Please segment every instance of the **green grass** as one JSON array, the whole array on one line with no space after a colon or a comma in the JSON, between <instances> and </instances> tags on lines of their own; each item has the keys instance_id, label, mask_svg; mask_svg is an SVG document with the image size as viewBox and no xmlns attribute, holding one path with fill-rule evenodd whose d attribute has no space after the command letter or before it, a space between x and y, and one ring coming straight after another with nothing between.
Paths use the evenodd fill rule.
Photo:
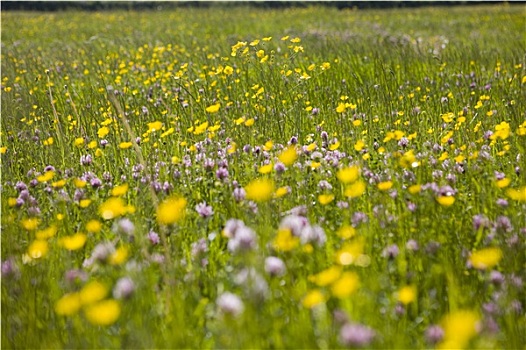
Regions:
<instances>
[{"instance_id":1,"label":"green grass","mask_svg":"<svg viewBox=\"0 0 526 350\"><path fill-rule=\"evenodd\" d=\"M383 348L522 348L526 342L525 298L526 172L524 161L526 138L524 8L517 5L354 11L315 7L274 11L240 7L176 10L164 12L49 13L2 12L1 101L2 348ZM285 274L271 275L264 265L269 256L279 257L286 267ZM248 227L229 234L229 219L239 219ZM347 181L340 174L347 168L359 170L358 178ZM281 155L290 144L297 157L289 162ZM206 203L214 214L201 216L195 206ZM237 296L243 307L233 301L220 301L228 292ZM90 282L102 283L100 295L88 288ZM291 219L303 227L297 231L286 225ZM268 179L270 189L256 183L255 179ZM121 287L131 280L134 288Z\"/></svg>"}]
</instances>

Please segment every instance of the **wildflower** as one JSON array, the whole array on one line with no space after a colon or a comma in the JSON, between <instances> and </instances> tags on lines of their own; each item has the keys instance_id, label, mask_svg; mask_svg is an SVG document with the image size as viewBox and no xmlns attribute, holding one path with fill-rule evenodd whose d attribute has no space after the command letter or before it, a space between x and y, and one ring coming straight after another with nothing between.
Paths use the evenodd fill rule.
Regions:
<instances>
[{"instance_id":1,"label":"wildflower","mask_svg":"<svg viewBox=\"0 0 526 350\"><path fill-rule=\"evenodd\" d=\"M273 242L273 247L278 251L284 251L282 252L291 251L299 245L300 241L299 237L293 236L291 229L287 228L280 228Z\"/></svg>"},{"instance_id":2,"label":"wildflower","mask_svg":"<svg viewBox=\"0 0 526 350\"><path fill-rule=\"evenodd\" d=\"M469 261L474 268L482 270L494 268L493 267L498 264L502 257L502 251L498 248L487 248L476 251L471 254Z\"/></svg>"},{"instance_id":3,"label":"wildflower","mask_svg":"<svg viewBox=\"0 0 526 350\"><path fill-rule=\"evenodd\" d=\"M258 202L263 202L271 199L272 195L274 191L274 183L271 179L260 178L262 179L257 179L250 182L245 188L246 194L246 198L253 201Z\"/></svg>"},{"instance_id":4,"label":"wildflower","mask_svg":"<svg viewBox=\"0 0 526 350\"><path fill-rule=\"evenodd\" d=\"M286 267L284 263L280 258L272 256L270 256L265 259L264 270L271 276L281 277L282 276L286 273Z\"/></svg>"},{"instance_id":5,"label":"wildflower","mask_svg":"<svg viewBox=\"0 0 526 350\"><path fill-rule=\"evenodd\" d=\"M402 304L406 305L416 300L417 291L416 286L412 285L410 286L405 286L399 289L397 295L398 293L398 299Z\"/></svg>"},{"instance_id":6,"label":"wildflower","mask_svg":"<svg viewBox=\"0 0 526 350\"><path fill-rule=\"evenodd\" d=\"M114 253L109 257L109 263L112 265L119 265L125 262L128 258L129 252L129 248L126 246L120 246L120 247L116 249Z\"/></svg>"},{"instance_id":7,"label":"wildflower","mask_svg":"<svg viewBox=\"0 0 526 350\"><path fill-rule=\"evenodd\" d=\"M89 306L85 308L84 313L88 321L94 325L104 326L108 326L116 322L120 316L121 310L120 304L116 300L111 299L105 300Z\"/></svg>"},{"instance_id":8,"label":"wildflower","mask_svg":"<svg viewBox=\"0 0 526 350\"><path fill-rule=\"evenodd\" d=\"M330 203L334 200L335 197L334 194L322 194L318 196L318 200L321 205L326 205Z\"/></svg>"},{"instance_id":9,"label":"wildflower","mask_svg":"<svg viewBox=\"0 0 526 350\"><path fill-rule=\"evenodd\" d=\"M344 239L348 239L356 235L356 229L353 227L348 225L344 225L338 229L336 233L340 238Z\"/></svg>"},{"instance_id":10,"label":"wildflower","mask_svg":"<svg viewBox=\"0 0 526 350\"><path fill-rule=\"evenodd\" d=\"M117 282L113 290L113 295L115 299L127 299L132 295L136 288L134 283L132 279L128 277L121 277Z\"/></svg>"},{"instance_id":11,"label":"wildflower","mask_svg":"<svg viewBox=\"0 0 526 350\"><path fill-rule=\"evenodd\" d=\"M443 328L438 325L430 325L425 331L425 337L428 343L435 344L439 343L443 338L444 336L444 332Z\"/></svg>"},{"instance_id":12,"label":"wildflower","mask_svg":"<svg viewBox=\"0 0 526 350\"><path fill-rule=\"evenodd\" d=\"M351 198L355 198L360 196L365 193L366 187L366 186L365 182L360 180L347 186L344 192L344 196Z\"/></svg>"},{"instance_id":13,"label":"wildflower","mask_svg":"<svg viewBox=\"0 0 526 350\"><path fill-rule=\"evenodd\" d=\"M37 231L34 236L38 239L40 239L44 240L52 237L56 234L58 229L56 226L57 225L51 225L51 226L45 229Z\"/></svg>"},{"instance_id":14,"label":"wildflower","mask_svg":"<svg viewBox=\"0 0 526 350\"><path fill-rule=\"evenodd\" d=\"M28 218L21 221L21 223L22 227L28 231L32 231L36 230L39 224L40 224L40 220L37 218Z\"/></svg>"},{"instance_id":15,"label":"wildflower","mask_svg":"<svg viewBox=\"0 0 526 350\"><path fill-rule=\"evenodd\" d=\"M251 228L247 227L243 225L235 230L233 238L232 236L228 243L228 249L232 252L236 252L252 250L256 247L256 234Z\"/></svg>"},{"instance_id":16,"label":"wildflower","mask_svg":"<svg viewBox=\"0 0 526 350\"><path fill-rule=\"evenodd\" d=\"M354 272L344 272L339 279L336 280L331 286L331 294L340 299L344 299L348 297L354 293L358 289L359 285L359 279L358 275Z\"/></svg>"},{"instance_id":17,"label":"wildflower","mask_svg":"<svg viewBox=\"0 0 526 350\"><path fill-rule=\"evenodd\" d=\"M152 245L156 245L160 243L160 239L159 235L155 232L154 231L150 231L147 236L148 239Z\"/></svg>"},{"instance_id":18,"label":"wildflower","mask_svg":"<svg viewBox=\"0 0 526 350\"><path fill-rule=\"evenodd\" d=\"M134 236L133 235L135 231L135 226L132 221L127 218L123 218L116 222L113 227L113 231L116 233L120 233L125 234L130 236Z\"/></svg>"},{"instance_id":19,"label":"wildflower","mask_svg":"<svg viewBox=\"0 0 526 350\"><path fill-rule=\"evenodd\" d=\"M91 281L83 287L79 293L79 300L82 305L87 305L103 300L107 296L108 292L108 288L102 283L98 281Z\"/></svg>"},{"instance_id":20,"label":"wildflower","mask_svg":"<svg viewBox=\"0 0 526 350\"><path fill-rule=\"evenodd\" d=\"M366 346L370 344L376 335L375 331L368 327L360 324L346 323L340 330L340 341L343 345L348 346Z\"/></svg>"},{"instance_id":21,"label":"wildflower","mask_svg":"<svg viewBox=\"0 0 526 350\"><path fill-rule=\"evenodd\" d=\"M443 318L441 323L444 330L444 338L442 342L438 344L438 348L447 349L451 349L453 348L458 349L467 348L469 341L479 332L479 317L475 312L466 310L458 310L447 315Z\"/></svg>"},{"instance_id":22,"label":"wildflower","mask_svg":"<svg viewBox=\"0 0 526 350\"><path fill-rule=\"evenodd\" d=\"M128 190L129 187L127 183L117 186L114 187L111 192L111 195L115 197L119 197L124 195Z\"/></svg>"},{"instance_id":23,"label":"wildflower","mask_svg":"<svg viewBox=\"0 0 526 350\"><path fill-rule=\"evenodd\" d=\"M196 205L195 209L199 215L200 216L203 218L207 218L212 216L214 213L212 206L207 205L206 202L203 202Z\"/></svg>"},{"instance_id":24,"label":"wildflower","mask_svg":"<svg viewBox=\"0 0 526 350\"><path fill-rule=\"evenodd\" d=\"M92 233L99 233L102 228L102 224L97 220L91 220L86 223L86 231Z\"/></svg>"},{"instance_id":25,"label":"wildflower","mask_svg":"<svg viewBox=\"0 0 526 350\"><path fill-rule=\"evenodd\" d=\"M306 294L302 301L302 305L307 308L310 309L325 302L325 297L322 292L318 289L316 289L311 291Z\"/></svg>"},{"instance_id":26,"label":"wildflower","mask_svg":"<svg viewBox=\"0 0 526 350\"><path fill-rule=\"evenodd\" d=\"M337 280L340 276L342 271L340 266L331 266L331 267L318 273L318 274L310 276L309 279L312 282L321 287L326 286L332 283Z\"/></svg>"},{"instance_id":27,"label":"wildflower","mask_svg":"<svg viewBox=\"0 0 526 350\"><path fill-rule=\"evenodd\" d=\"M167 225L176 223L181 220L184 216L186 204L187 203L185 199L180 197L172 197L160 203L157 209L157 220L160 224Z\"/></svg>"},{"instance_id":28,"label":"wildflower","mask_svg":"<svg viewBox=\"0 0 526 350\"><path fill-rule=\"evenodd\" d=\"M27 253L31 259L38 259L44 257L47 253L49 249L47 241L37 239L30 244L28 248Z\"/></svg>"},{"instance_id":29,"label":"wildflower","mask_svg":"<svg viewBox=\"0 0 526 350\"><path fill-rule=\"evenodd\" d=\"M119 144L119 148L122 149L128 149L132 147L132 142L122 142Z\"/></svg>"},{"instance_id":30,"label":"wildflower","mask_svg":"<svg viewBox=\"0 0 526 350\"><path fill-rule=\"evenodd\" d=\"M344 184L348 184L354 182L358 179L360 172L360 170L358 166L353 166L341 169L337 172L337 177L340 182Z\"/></svg>"},{"instance_id":31,"label":"wildflower","mask_svg":"<svg viewBox=\"0 0 526 350\"><path fill-rule=\"evenodd\" d=\"M392 181L387 181L383 182L379 182L377 186L380 191L386 191L390 189L393 185Z\"/></svg>"},{"instance_id":32,"label":"wildflower","mask_svg":"<svg viewBox=\"0 0 526 350\"><path fill-rule=\"evenodd\" d=\"M238 296L234 294L229 292L225 292L218 297L216 301L216 304L221 312L224 314L230 315L236 317L242 314L244 310L244 305L242 301Z\"/></svg>"},{"instance_id":33,"label":"wildflower","mask_svg":"<svg viewBox=\"0 0 526 350\"><path fill-rule=\"evenodd\" d=\"M217 103L217 104L212 105L206 108L206 112L211 113L215 113L219 111L221 105L219 104L221 103Z\"/></svg>"},{"instance_id":34,"label":"wildflower","mask_svg":"<svg viewBox=\"0 0 526 350\"><path fill-rule=\"evenodd\" d=\"M447 207L451 206L455 201L455 197L453 196L438 196L437 198L436 196L436 201L441 205Z\"/></svg>"},{"instance_id":35,"label":"wildflower","mask_svg":"<svg viewBox=\"0 0 526 350\"><path fill-rule=\"evenodd\" d=\"M125 203L120 197L112 197L107 200L99 206L99 213L103 219L107 220L115 218L124 215L127 211Z\"/></svg>"},{"instance_id":36,"label":"wildflower","mask_svg":"<svg viewBox=\"0 0 526 350\"><path fill-rule=\"evenodd\" d=\"M511 188L506 191L506 195L511 199L517 201L526 202L526 186L524 186L518 189L513 189Z\"/></svg>"},{"instance_id":37,"label":"wildflower","mask_svg":"<svg viewBox=\"0 0 526 350\"><path fill-rule=\"evenodd\" d=\"M345 244L342 248L335 253L336 262L344 266L352 264L357 262L362 255L364 250L365 242L363 238L359 237L350 242Z\"/></svg>"},{"instance_id":38,"label":"wildflower","mask_svg":"<svg viewBox=\"0 0 526 350\"><path fill-rule=\"evenodd\" d=\"M81 304L80 297L78 293L68 293L61 297L55 304L54 308L56 313L60 315L67 316L71 316L77 313L81 309Z\"/></svg>"}]
</instances>

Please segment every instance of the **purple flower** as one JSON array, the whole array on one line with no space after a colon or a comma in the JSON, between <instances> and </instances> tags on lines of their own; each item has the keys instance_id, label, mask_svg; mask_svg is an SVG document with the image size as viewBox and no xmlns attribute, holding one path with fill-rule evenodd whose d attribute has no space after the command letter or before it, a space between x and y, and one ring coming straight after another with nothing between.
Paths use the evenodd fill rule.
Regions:
<instances>
[{"instance_id":1,"label":"purple flower","mask_svg":"<svg viewBox=\"0 0 526 350\"><path fill-rule=\"evenodd\" d=\"M219 168L216 172L216 176L219 180L223 180L227 178L228 178L229 174L228 170L225 168Z\"/></svg>"},{"instance_id":2,"label":"purple flower","mask_svg":"<svg viewBox=\"0 0 526 350\"><path fill-rule=\"evenodd\" d=\"M122 233L130 236L134 236L133 235L135 231L135 226L132 221L127 218L122 218L124 219L120 219L115 225L114 224L113 231L117 233Z\"/></svg>"},{"instance_id":3,"label":"purple flower","mask_svg":"<svg viewBox=\"0 0 526 350\"><path fill-rule=\"evenodd\" d=\"M147 236L148 238L148 239L152 245L156 245L160 243L160 239L159 235L155 232L154 231L150 231Z\"/></svg>"},{"instance_id":4,"label":"purple flower","mask_svg":"<svg viewBox=\"0 0 526 350\"><path fill-rule=\"evenodd\" d=\"M431 325L426 329L425 333L425 337L428 343L435 344L436 344L442 340L444 336L444 331L440 326L436 325Z\"/></svg>"},{"instance_id":5,"label":"purple flower","mask_svg":"<svg viewBox=\"0 0 526 350\"><path fill-rule=\"evenodd\" d=\"M235 230L234 235L228 242L227 246L228 250L234 253L251 250L257 246L256 237L257 239L255 232L250 228L243 225Z\"/></svg>"},{"instance_id":6,"label":"purple flower","mask_svg":"<svg viewBox=\"0 0 526 350\"><path fill-rule=\"evenodd\" d=\"M418 251L419 247L417 240L411 239L407 241L406 245L406 249L410 250L411 251Z\"/></svg>"},{"instance_id":7,"label":"purple flower","mask_svg":"<svg viewBox=\"0 0 526 350\"><path fill-rule=\"evenodd\" d=\"M274 169L278 175L279 174L280 174L284 172L286 168L284 164L280 162L278 162L274 165Z\"/></svg>"},{"instance_id":8,"label":"purple flower","mask_svg":"<svg viewBox=\"0 0 526 350\"><path fill-rule=\"evenodd\" d=\"M1 275L4 279L5 278L12 276L17 275L19 270L14 259L15 258L10 257L10 258L6 260L1 263Z\"/></svg>"},{"instance_id":9,"label":"purple flower","mask_svg":"<svg viewBox=\"0 0 526 350\"><path fill-rule=\"evenodd\" d=\"M385 258L393 259L397 257L399 253L399 249L396 243L385 248L382 253L382 256Z\"/></svg>"},{"instance_id":10,"label":"purple flower","mask_svg":"<svg viewBox=\"0 0 526 350\"><path fill-rule=\"evenodd\" d=\"M197 204L195 208L197 212L202 218L206 218L211 217L214 213L213 208L210 206L205 203L207 202L204 202Z\"/></svg>"},{"instance_id":11,"label":"purple flower","mask_svg":"<svg viewBox=\"0 0 526 350\"><path fill-rule=\"evenodd\" d=\"M132 279L128 277L121 277L117 282L113 290L113 295L115 299L127 299L132 295L136 288L134 283Z\"/></svg>"},{"instance_id":12,"label":"purple flower","mask_svg":"<svg viewBox=\"0 0 526 350\"><path fill-rule=\"evenodd\" d=\"M267 273L271 276L283 276L286 272L286 267L284 263L280 258L272 256L265 258L265 264L264 268Z\"/></svg>"},{"instance_id":13,"label":"purple flower","mask_svg":"<svg viewBox=\"0 0 526 350\"><path fill-rule=\"evenodd\" d=\"M375 336L375 331L368 327L360 324L346 323L340 330L340 341L343 345L348 346L365 346L371 343Z\"/></svg>"},{"instance_id":14,"label":"purple flower","mask_svg":"<svg viewBox=\"0 0 526 350\"><path fill-rule=\"evenodd\" d=\"M216 303L219 309L223 314L227 314L236 317L243 313L244 309L244 305L242 301L238 296L234 294L229 292L225 292L217 298Z\"/></svg>"},{"instance_id":15,"label":"purple flower","mask_svg":"<svg viewBox=\"0 0 526 350\"><path fill-rule=\"evenodd\" d=\"M92 156L88 154L89 155L82 155L80 159L80 164L84 166L87 166L92 164Z\"/></svg>"},{"instance_id":16,"label":"purple flower","mask_svg":"<svg viewBox=\"0 0 526 350\"><path fill-rule=\"evenodd\" d=\"M356 227L362 223L367 223L368 221L368 215L362 212L355 212L352 217L351 221L353 226Z\"/></svg>"},{"instance_id":17,"label":"purple flower","mask_svg":"<svg viewBox=\"0 0 526 350\"><path fill-rule=\"evenodd\" d=\"M476 232L477 231L482 228L488 228L490 225L490 221L485 215L481 214L476 214L478 215L473 216L472 223L473 221L473 228Z\"/></svg>"},{"instance_id":18,"label":"purple flower","mask_svg":"<svg viewBox=\"0 0 526 350\"><path fill-rule=\"evenodd\" d=\"M235 188L233 192L234 199L238 202L239 202L245 199L246 195L246 191L241 187L237 187L239 188Z\"/></svg>"}]
</instances>

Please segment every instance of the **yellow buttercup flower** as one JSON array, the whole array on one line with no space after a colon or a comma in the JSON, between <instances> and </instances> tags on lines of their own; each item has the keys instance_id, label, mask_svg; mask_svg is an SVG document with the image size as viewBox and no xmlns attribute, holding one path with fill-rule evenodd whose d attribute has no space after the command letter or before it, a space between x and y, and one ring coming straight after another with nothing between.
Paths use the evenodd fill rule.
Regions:
<instances>
[{"instance_id":1,"label":"yellow buttercup flower","mask_svg":"<svg viewBox=\"0 0 526 350\"><path fill-rule=\"evenodd\" d=\"M258 202L262 202L267 201L271 198L274 191L274 183L271 179L262 178L261 179L257 179L250 182L245 188L246 194L246 198Z\"/></svg>"},{"instance_id":2,"label":"yellow buttercup flower","mask_svg":"<svg viewBox=\"0 0 526 350\"><path fill-rule=\"evenodd\" d=\"M364 181L361 180L347 186L344 192L344 196L351 198L355 198L360 196L365 193L366 187L366 185Z\"/></svg>"},{"instance_id":3,"label":"yellow buttercup flower","mask_svg":"<svg viewBox=\"0 0 526 350\"><path fill-rule=\"evenodd\" d=\"M309 309L311 309L318 305L319 305L325 302L325 297L321 291L317 289L311 291L306 294L302 301L303 306Z\"/></svg>"},{"instance_id":4,"label":"yellow buttercup flower","mask_svg":"<svg viewBox=\"0 0 526 350\"><path fill-rule=\"evenodd\" d=\"M83 311L85 315L87 320L94 325L104 326L108 326L114 324L118 319L121 312L121 308L120 303L113 299L108 299L89 306Z\"/></svg>"},{"instance_id":5,"label":"yellow buttercup flower","mask_svg":"<svg viewBox=\"0 0 526 350\"><path fill-rule=\"evenodd\" d=\"M157 220L160 224L167 225L173 224L178 222L184 217L186 205L187 201L181 197L171 197L164 201L158 206L157 211Z\"/></svg>"},{"instance_id":6,"label":"yellow buttercup flower","mask_svg":"<svg viewBox=\"0 0 526 350\"><path fill-rule=\"evenodd\" d=\"M99 206L99 213L103 219L107 220L124 215L127 211L126 205L124 201L119 197L112 197L107 200Z\"/></svg>"},{"instance_id":7,"label":"yellow buttercup flower","mask_svg":"<svg viewBox=\"0 0 526 350\"><path fill-rule=\"evenodd\" d=\"M490 269L499 263L502 258L503 254L500 248L487 248L476 251L472 253L469 259L473 267L482 270Z\"/></svg>"},{"instance_id":8,"label":"yellow buttercup flower","mask_svg":"<svg viewBox=\"0 0 526 350\"><path fill-rule=\"evenodd\" d=\"M60 299L55 303L55 312L60 315L67 316L71 316L75 314L80 310L81 306L80 297L78 293L67 293Z\"/></svg>"},{"instance_id":9,"label":"yellow buttercup flower","mask_svg":"<svg viewBox=\"0 0 526 350\"><path fill-rule=\"evenodd\" d=\"M297 159L298 157L295 147L292 146L288 146L278 157L278 158L284 165L289 166L293 164Z\"/></svg>"},{"instance_id":10,"label":"yellow buttercup flower","mask_svg":"<svg viewBox=\"0 0 526 350\"><path fill-rule=\"evenodd\" d=\"M342 270L340 266L332 266L327 269L322 271L315 275L310 276L309 279L312 282L321 287L326 286L333 283L334 282L340 277Z\"/></svg>"},{"instance_id":11,"label":"yellow buttercup flower","mask_svg":"<svg viewBox=\"0 0 526 350\"><path fill-rule=\"evenodd\" d=\"M286 252L292 250L298 246L300 242L299 237L293 236L291 230L287 228L283 229L279 229L276 237L273 242L273 247L278 251Z\"/></svg>"},{"instance_id":12,"label":"yellow buttercup flower","mask_svg":"<svg viewBox=\"0 0 526 350\"><path fill-rule=\"evenodd\" d=\"M88 236L80 232L73 235L69 236L62 237L59 241L59 244L66 249L71 251L78 250L82 248L86 242Z\"/></svg>"},{"instance_id":13,"label":"yellow buttercup flower","mask_svg":"<svg viewBox=\"0 0 526 350\"><path fill-rule=\"evenodd\" d=\"M340 299L343 299L348 297L354 293L358 289L360 282L358 275L354 272L344 272L339 279L336 280L331 286L331 294Z\"/></svg>"},{"instance_id":14,"label":"yellow buttercup flower","mask_svg":"<svg viewBox=\"0 0 526 350\"><path fill-rule=\"evenodd\" d=\"M348 184L356 181L358 178L360 174L360 170L358 166L349 166L351 167L344 168L339 170L336 175L339 181L344 184Z\"/></svg>"},{"instance_id":15,"label":"yellow buttercup flower","mask_svg":"<svg viewBox=\"0 0 526 350\"><path fill-rule=\"evenodd\" d=\"M322 194L318 196L318 200L321 205L326 205L330 203L334 200L335 197L334 194Z\"/></svg>"},{"instance_id":16,"label":"yellow buttercup flower","mask_svg":"<svg viewBox=\"0 0 526 350\"><path fill-rule=\"evenodd\" d=\"M81 305L87 305L103 300L107 296L109 291L108 287L104 284L98 281L91 281L84 286L79 293L79 297Z\"/></svg>"},{"instance_id":17,"label":"yellow buttercup flower","mask_svg":"<svg viewBox=\"0 0 526 350\"><path fill-rule=\"evenodd\" d=\"M399 289L398 292L398 299L402 304L406 305L416 300L417 293L417 289L415 285L411 285L409 286L405 286Z\"/></svg>"}]
</instances>

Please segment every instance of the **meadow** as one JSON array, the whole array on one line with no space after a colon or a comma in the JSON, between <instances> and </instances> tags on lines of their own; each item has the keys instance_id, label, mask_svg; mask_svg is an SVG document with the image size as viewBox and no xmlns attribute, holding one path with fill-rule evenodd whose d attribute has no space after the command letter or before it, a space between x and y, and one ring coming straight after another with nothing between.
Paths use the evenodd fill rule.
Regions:
<instances>
[{"instance_id":1,"label":"meadow","mask_svg":"<svg viewBox=\"0 0 526 350\"><path fill-rule=\"evenodd\" d=\"M115 12L1 12L1 348L416 348L525 349L526 209L526 17L523 5L503 5L385 10L340 10L322 7L269 10L240 7L183 8L167 11Z\"/></svg>"}]
</instances>

